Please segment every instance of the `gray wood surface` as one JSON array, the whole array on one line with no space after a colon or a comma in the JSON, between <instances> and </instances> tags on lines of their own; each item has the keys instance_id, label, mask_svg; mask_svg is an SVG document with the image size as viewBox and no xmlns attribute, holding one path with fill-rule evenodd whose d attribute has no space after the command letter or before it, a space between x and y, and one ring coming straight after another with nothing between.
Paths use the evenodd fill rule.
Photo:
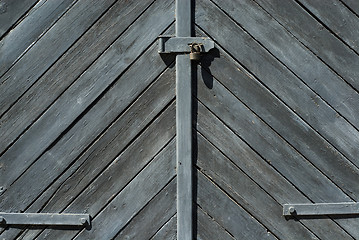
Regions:
<instances>
[{"instance_id":1,"label":"gray wood surface","mask_svg":"<svg viewBox=\"0 0 359 240\"><path fill-rule=\"evenodd\" d=\"M359 2L355 0L342 0L343 3L346 4L347 7L351 10L357 15L359 15Z\"/></svg>"},{"instance_id":2,"label":"gray wood surface","mask_svg":"<svg viewBox=\"0 0 359 240\"><path fill-rule=\"evenodd\" d=\"M4 75L0 79L1 83L5 85L0 89L0 115L1 115L51 66L64 52L70 48L73 43L77 41L82 34L87 31L90 26L113 4L114 0L95 1L79 0L67 13L64 17L59 20L36 44Z\"/></svg>"},{"instance_id":3,"label":"gray wood surface","mask_svg":"<svg viewBox=\"0 0 359 240\"><path fill-rule=\"evenodd\" d=\"M319 202L325 202L329 201L333 202L348 201L351 200L334 187L334 190L329 189L329 193L322 197L321 196L320 188L314 190L312 194L307 195L312 189L314 183L316 187L317 182L315 179L313 184L303 184L303 188L299 189L288 181L288 177L284 176L275 168L271 167L273 160L277 161L281 158L272 158L263 154L263 159L241 139L237 136L226 126L218 119L208 114L203 105L199 103L198 110L197 129L221 151L246 173L250 178L254 180L280 204L293 203L309 203L308 195L312 201ZM339 224L353 235L358 236L358 220L350 219L335 219ZM304 219L303 222L312 226L317 231L324 229L322 225L333 225L325 219L323 223L321 218L314 221ZM263 152L271 150L271 148L264 147ZM336 225L329 229L337 229ZM327 231L322 231L322 234L326 234ZM307 173L306 178L311 177ZM291 162L285 160L286 164ZM306 179L302 179L301 181L306 181ZM334 191L338 193L331 194Z\"/></svg>"},{"instance_id":4,"label":"gray wood surface","mask_svg":"<svg viewBox=\"0 0 359 240\"><path fill-rule=\"evenodd\" d=\"M176 216L174 216L150 239L153 240L160 240L164 239L169 240L176 240L177 238L177 220Z\"/></svg>"},{"instance_id":5,"label":"gray wood surface","mask_svg":"<svg viewBox=\"0 0 359 240\"><path fill-rule=\"evenodd\" d=\"M0 130L2 134L3 141L0 142L0 153L10 145L24 130L33 124L60 95L100 56L118 36L120 36L128 27L148 5L151 1L127 1L125 6L122 1L118 1L85 34L35 83L1 118ZM27 110L32 108L32 112Z\"/></svg>"},{"instance_id":6,"label":"gray wood surface","mask_svg":"<svg viewBox=\"0 0 359 240\"><path fill-rule=\"evenodd\" d=\"M278 239L247 212L232 199L227 197L227 196L222 190L217 187L207 178L198 172L197 177L197 204L215 220L237 239Z\"/></svg>"},{"instance_id":7,"label":"gray wood surface","mask_svg":"<svg viewBox=\"0 0 359 240\"><path fill-rule=\"evenodd\" d=\"M50 27L77 1L74 0L61 0L57 1L46 1L36 4L25 18L2 39L0 43L0 76L2 76L15 62L23 54L36 43L41 36L45 34ZM1 23L1 16L0 21Z\"/></svg>"},{"instance_id":8,"label":"gray wood surface","mask_svg":"<svg viewBox=\"0 0 359 240\"><path fill-rule=\"evenodd\" d=\"M136 239L140 240L145 239L149 239L160 230L160 228L172 218L176 213L176 179L174 179L156 196L139 212L139 214L134 217L120 232L114 239L122 240L125 239Z\"/></svg>"},{"instance_id":9,"label":"gray wood surface","mask_svg":"<svg viewBox=\"0 0 359 240\"><path fill-rule=\"evenodd\" d=\"M206 213L199 207L197 207L197 239L200 240L234 240L235 238L229 234L226 230L217 223Z\"/></svg>"},{"instance_id":10,"label":"gray wood surface","mask_svg":"<svg viewBox=\"0 0 359 240\"><path fill-rule=\"evenodd\" d=\"M0 6L0 40L4 34L9 31L14 24L21 19L22 16L24 15L36 4L37 0L2 0Z\"/></svg>"},{"instance_id":11,"label":"gray wood surface","mask_svg":"<svg viewBox=\"0 0 359 240\"><path fill-rule=\"evenodd\" d=\"M319 224L315 224L304 221L287 221L282 215L283 206L271 196L271 192L267 192L259 185L243 172L233 163L203 137L198 134L198 156L197 165L204 174L214 181L242 206L256 218L260 220L264 225L280 239L309 239L313 236L312 232L321 239L332 239L335 237L339 239L353 239L344 230L339 228L335 223L329 220L322 220ZM333 232L333 234L328 235L328 232Z\"/></svg>"},{"instance_id":12,"label":"gray wood surface","mask_svg":"<svg viewBox=\"0 0 359 240\"><path fill-rule=\"evenodd\" d=\"M302 8L294 1L286 1L281 4L277 1L266 1L258 0L257 2L267 11L288 31L316 55L326 64L328 65L345 80L354 86L358 91L357 79L359 74L357 70L359 57L356 53L337 38L333 34ZM296 55L293 51L288 51L283 48L282 53L286 54L290 61L300 60L303 59L300 55ZM318 65L312 65L309 61L306 64L313 66L307 67L308 71ZM276 24L271 24L272 28L280 29L280 27ZM273 34L283 39L283 34ZM282 45L276 39L272 40L278 45ZM295 46L291 40L289 45L293 48ZM291 65L287 64L291 69L295 69ZM257 6L256 12L261 11ZM300 75L296 73L303 78L304 78L304 74ZM293 53L293 57L289 55ZM335 76L330 79L335 79ZM282 56L280 59L284 59ZM318 81L324 81L319 79Z\"/></svg>"},{"instance_id":13,"label":"gray wood surface","mask_svg":"<svg viewBox=\"0 0 359 240\"><path fill-rule=\"evenodd\" d=\"M116 80L120 73L126 70L129 66L156 37L168 27L172 19L173 9L167 7L172 3L163 4L160 2L152 6L157 10L155 15L152 10L140 17L147 23L138 28L128 28L130 33L118 40L106 53L74 83L39 119L0 159L4 164L1 173L0 180L6 189L19 175L23 171L37 159L70 125L75 119L81 115L83 111L91 105L101 94L105 90ZM122 97L131 96L135 92L142 91L132 83L142 84L145 87L144 81L139 81L135 82L120 82L124 85L133 89L132 91L123 91ZM147 32L149 27L148 24L155 20L162 19L161 23L151 28L151 31ZM138 38L136 34L141 34L141 30L147 33L147 38ZM156 50L157 46L153 45L150 52L154 55L158 56ZM123 50L123 55L119 51L122 44ZM142 58L146 61L151 57L147 56ZM161 64L167 65L160 58ZM126 51L125 46L131 46ZM12 171L7 171L7 169L15 169ZM144 71L149 69L142 69Z\"/></svg>"},{"instance_id":14,"label":"gray wood surface","mask_svg":"<svg viewBox=\"0 0 359 240\"><path fill-rule=\"evenodd\" d=\"M358 16L353 13L338 0L329 0L322 3L312 0L297 0L302 4L331 30L335 34L344 41L350 46L358 53L359 51L359 20Z\"/></svg>"},{"instance_id":15,"label":"gray wood surface","mask_svg":"<svg viewBox=\"0 0 359 240\"><path fill-rule=\"evenodd\" d=\"M304 121L297 115L301 111L292 111L267 89L254 77L249 75L240 65L234 64L234 60L225 54L221 54L221 58L215 59L211 65L211 71L224 85L228 89L241 101L253 111L296 149L318 168L322 171L340 186L346 186L342 189L349 194L354 193L353 197L357 197L356 192L358 192L357 185L355 179L359 179L359 171L357 167L349 162L332 144L323 138L316 132L316 128L313 128ZM353 150L352 147L346 146L346 152ZM328 118L322 122L331 121L333 119ZM205 88L204 83L200 88ZM205 76L206 72L200 75ZM328 132L332 129L328 127ZM205 77L210 79L210 76ZM303 104L299 101L298 104Z\"/></svg>"}]
</instances>

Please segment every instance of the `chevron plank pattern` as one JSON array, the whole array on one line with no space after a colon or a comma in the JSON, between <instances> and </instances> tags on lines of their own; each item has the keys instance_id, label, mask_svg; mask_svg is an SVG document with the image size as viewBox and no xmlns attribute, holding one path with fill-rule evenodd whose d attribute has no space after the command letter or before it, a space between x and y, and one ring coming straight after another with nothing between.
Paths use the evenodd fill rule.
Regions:
<instances>
[{"instance_id":1,"label":"chevron plank pattern","mask_svg":"<svg viewBox=\"0 0 359 240\"><path fill-rule=\"evenodd\" d=\"M274 1L249 0L237 1L197 0L196 5L196 31L199 36L206 36L215 39L217 51L205 57L198 69L197 86L193 94L197 101L194 107L197 150L196 156L197 180L197 206L223 229L224 233L213 235L215 240L227 236L237 239L359 239L358 218L313 218L285 219L282 215L282 205L287 203L334 202L358 201L359 190L356 183L359 177L357 145L359 140L357 103L359 99L357 83L359 57L354 44L349 41L357 31L349 23L347 29L340 31L332 24L335 20L313 1ZM337 1L330 1L336 11L347 11L352 13L345 16L351 23L359 20L348 7ZM197 226L200 236L202 230Z\"/></svg>"}]
</instances>

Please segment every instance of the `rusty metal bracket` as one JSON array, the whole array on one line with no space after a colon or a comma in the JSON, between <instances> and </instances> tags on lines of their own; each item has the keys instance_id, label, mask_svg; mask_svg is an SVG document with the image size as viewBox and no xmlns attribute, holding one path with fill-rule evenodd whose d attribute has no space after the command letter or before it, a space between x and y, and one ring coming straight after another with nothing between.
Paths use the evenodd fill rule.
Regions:
<instances>
[{"instance_id":1,"label":"rusty metal bracket","mask_svg":"<svg viewBox=\"0 0 359 240\"><path fill-rule=\"evenodd\" d=\"M200 51L201 53L205 53L214 48L216 46L215 45L214 41L209 38L203 37L184 37L164 36L160 36L158 41L159 51L160 54L165 53L173 53L178 54L183 53L181 54L191 53L191 46L196 45L197 45L201 46Z\"/></svg>"},{"instance_id":2,"label":"rusty metal bracket","mask_svg":"<svg viewBox=\"0 0 359 240\"><path fill-rule=\"evenodd\" d=\"M89 226L91 223L90 214L68 214L62 213L63 214L54 213L8 213L0 212L0 225L47 225L51 226L55 225L72 226Z\"/></svg>"},{"instance_id":3,"label":"rusty metal bracket","mask_svg":"<svg viewBox=\"0 0 359 240\"><path fill-rule=\"evenodd\" d=\"M308 216L331 215L359 215L359 203L353 202L346 202L342 203L328 203L306 204L284 204L283 209L283 216Z\"/></svg>"}]
</instances>

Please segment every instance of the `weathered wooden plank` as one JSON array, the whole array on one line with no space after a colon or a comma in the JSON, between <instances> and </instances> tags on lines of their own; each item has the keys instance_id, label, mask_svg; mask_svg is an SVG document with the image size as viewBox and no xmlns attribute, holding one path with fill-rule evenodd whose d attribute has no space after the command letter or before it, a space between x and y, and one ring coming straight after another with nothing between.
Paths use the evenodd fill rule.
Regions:
<instances>
[{"instance_id":1,"label":"weathered wooden plank","mask_svg":"<svg viewBox=\"0 0 359 240\"><path fill-rule=\"evenodd\" d=\"M318 129L317 125L310 126L278 99L275 95L271 93L254 77L248 74L245 70L226 54L221 51L221 57L214 60L211 64L211 73L222 82L226 88L231 90L234 95L254 112L277 132L281 136L318 168L328 176L335 182L349 195L355 198L359 197L359 187L356 181L359 177L359 171L357 167L349 162L346 158L312 128ZM212 78L208 73L201 73L204 80ZM345 146L345 153L352 151L352 146ZM320 124L325 124L334 120L332 119L326 119ZM200 88L206 88L205 84L201 83ZM300 108L300 102L296 108ZM311 100L309 95L306 97ZM328 131L332 130L329 126ZM317 109L313 108L313 112ZM296 112L301 114L301 111Z\"/></svg>"},{"instance_id":2,"label":"weathered wooden plank","mask_svg":"<svg viewBox=\"0 0 359 240\"><path fill-rule=\"evenodd\" d=\"M275 156L273 159L269 156L264 155L264 160L252 149L219 120L212 115L207 113L203 105L199 103L198 110L197 129L219 149L248 175L253 179L275 199L279 204L294 203L309 203L307 189L311 189L313 185L304 185L302 192L295 187L274 168L270 165L274 161L278 161ZM351 201L348 197L336 190L336 193L330 194L330 193L325 196L321 196L320 188L316 188L316 190L309 194L310 199L315 202L323 202L332 201L330 202ZM353 235L358 235L359 222L352 219L336 219L340 224ZM311 223L307 223L318 229L322 228L320 221L316 219ZM287 165L292 162L285 159ZM264 148L263 152L271 149ZM304 178L310 177L308 173ZM277 148L273 148L275 152ZM286 159L288 155L284 155ZM315 181L315 186L317 186Z\"/></svg>"},{"instance_id":3,"label":"weathered wooden plank","mask_svg":"<svg viewBox=\"0 0 359 240\"><path fill-rule=\"evenodd\" d=\"M150 2L149 0L143 1L135 1L126 1L125 7L123 1L119 1L97 22L79 40L27 91L1 118L0 131L2 134L2 141L0 141L0 152L2 152L27 128L64 92L103 52L118 36L122 34L141 12L147 7Z\"/></svg>"},{"instance_id":4,"label":"weathered wooden plank","mask_svg":"<svg viewBox=\"0 0 359 240\"><path fill-rule=\"evenodd\" d=\"M251 216L239 205L230 198L220 189L211 182L198 171L197 178L198 183L197 192L197 204L212 217L231 234L237 239L278 239L255 219Z\"/></svg>"},{"instance_id":5,"label":"weathered wooden plank","mask_svg":"<svg viewBox=\"0 0 359 240\"><path fill-rule=\"evenodd\" d=\"M166 223L151 239L152 240L160 240L164 239L169 240L176 240L177 238L177 219L176 214L175 216L171 218L171 220Z\"/></svg>"},{"instance_id":6,"label":"weathered wooden plank","mask_svg":"<svg viewBox=\"0 0 359 240\"><path fill-rule=\"evenodd\" d=\"M359 18L347 8L343 4L343 3L337 0L329 0L322 3L317 1L309 0L297 0L304 6L321 21L329 28L333 31L332 32L338 36L350 46L358 52L359 52Z\"/></svg>"},{"instance_id":7,"label":"weathered wooden plank","mask_svg":"<svg viewBox=\"0 0 359 240\"><path fill-rule=\"evenodd\" d=\"M297 76L318 94L322 98L335 108L341 114L353 124L357 127L359 127L357 119L358 115L354 116L353 114L359 103L359 94L348 85L313 54L278 23L267 14L261 10L259 6L251 1L242 1L244 6L238 7L238 9L243 9L243 13L239 14L232 9L234 3L230 1L220 1L221 7L225 8L233 17L237 21L256 39L291 70L297 75L295 77L292 73L287 73L287 78L295 78L299 81ZM335 55L336 58L348 67L342 67L344 71L349 73L346 75L351 77L346 79L359 91L359 84L356 80L359 76L359 72L356 68L359 57L353 53L349 57L348 51L344 51L339 55ZM252 46L258 48L263 48L258 44L253 42ZM278 61L270 56L266 61ZM289 71L282 66L280 66L281 71ZM263 76L258 75L264 82ZM259 74L255 70L253 74ZM321 105L326 103L317 103ZM256 49L255 52L261 51ZM259 24L264 22L267 24ZM337 47L335 45L330 48ZM329 58L333 58L332 54ZM327 52L331 51L328 48Z\"/></svg>"},{"instance_id":8,"label":"weathered wooden plank","mask_svg":"<svg viewBox=\"0 0 359 240\"><path fill-rule=\"evenodd\" d=\"M217 223L201 209L202 208L197 207L197 239L200 240L234 240L233 236L232 236L222 227Z\"/></svg>"},{"instance_id":9,"label":"weathered wooden plank","mask_svg":"<svg viewBox=\"0 0 359 240\"><path fill-rule=\"evenodd\" d=\"M343 152L354 164L359 165L357 158L358 152L356 146L359 144L358 131L336 112L319 96L309 88L250 37L249 35L244 32L233 22L213 5L208 5L198 9L203 9L198 20L200 24L212 37L217 39L226 49L257 77L288 105L311 125L325 137ZM331 90L329 98L335 99L339 102L351 95L347 94L341 95L339 87ZM346 103L345 107L351 116L357 107L349 107ZM317 84L324 88L328 87L327 84ZM215 29L226 29L220 32ZM227 32L226 37L221 33ZM213 14L217 18L212 18ZM331 94L336 91L336 94Z\"/></svg>"},{"instance_id":10,"label":"weathered wooden plank","mask_svg":"<svg viewBox=\"0 0 359 240\"><path fill-rule=\"evenodd\" d=\"M343 1L346 5L348 7L358 15L359 15L359 2L355 0L342 0L342 3Z\"/></svg>"},{"instance_id":11,"label":"weathered wooden plank","mask_svg":"<svg viewBox=\"0 0 359 240\"><path fill-rule=\"evenodd\" d=\"M149 239L166 223L171 219L176 212L176 178L170 182L168 186L167 186L145 206L145 208L140 211L138 215L134 217L114 239L122 240L123 239ZM120 218L122 216L117 216Z\"/></svg>"},{"instance_id":12,"label":"weathered wooden plank","mask_svg":"<svg viewBox=\"0 0 359 240\"><path fill-rule=\"evenodd\" d=\"M175 129L174 118L174 107L173 105L163 114L165 115L156 121L155 125L148 130L143 134L122 153L98 176L94 176L95 178L76 198L63 212L88 212L92 217L96 216L107 203L130 182L133 177L145 167L154 158L165 159L166 163L161 164L168 165L175 164L175 142L173 139L168 145L168 143L174 136ZM54 239L58 239L59 235L63 236L62 231L55 231L50 233ZM46 230L41 236L45 237L49 234ZM68 232L71 236L77 232ZM159 153L157 152L164 147L166 148ZM52 208L57 208L57 206L49 206ZM120 229L113 233L116 234Z\"/></svg>"},{"instance_id":13,"label":"weathered wooden plank","mask_svg":"<svg viewBox=\"0 0 359 240\"><path fill-rule=\"evenodd\" d=\"M67 158L66 162L77 161L58 179L29 207L28 211L36 212L41 209L45 212L58 212L65 208L72 200L85 189L95 176L96 176L132 141L142 130L174 97L174 89L175 85L174 74L174 68L166 72L127 109L106 131L106 132L95 141L93 145L88 148L85 153L78 157L74 154L73 158L65 155L63 147L66 143L60 144L59 156L54 156L54 159L61 159L61 155ZM33 187L34 196L25 195L21 205L18 201L12 200L8 203L13 206L25 209L30 202L37 197L46 186L50 184L52 179L61 173L62 169L57 169L58 171L42 181L42 185L36 191ZM103 105L108 106L115 117L118 112L115 107L117 104L110 99L117 99L110 97L106 97L107 101ZM86 144L82 142L74 143L70 141L68 144L80 150L85 146L92 141L93 136L84 137L80 139L89 139ZM10 229L6 232L6 236L12 236L19 231L16 229ZM116 89L115 85L113 90L114 96L122 89ZM89 121L88 119L97 119L91 116L88 118L84 115L84 122ZM140 62L141 68L146 72L146 65ZM37 180L31 179L25 179L23 184ZM29 234L36 236L37 230L31 230ZM88 129L81 130L89 133ZM104 111L111 111L104 107ZM80 124L80 131L84 124ZM137 69L134 69L135 72L141 72ZM129 72L129 76L136 76L134 75ZM98 160L101 155L101 161ZM146 78L142 78L144 82ZM46 162L50 160L45 159ZM66 167L65 163L62 164ZM75 133L79 130L78 128Z\"/></svg>"},{"instance_id":14,"label":"weathered wooden plank","mask_svg":"<svg viewBox=\"0 0 359 240\"><path fill-rule=\"evenodd\" d=\"M126 69L141 53L152 42L169 26L173 17L172 1L165 4L161 2L157 2L140 17L139 22L145 21L146 24L136 25L141 27L130 27L127 34L114 43L108 51L71 86L40 118L0 159L4 166L1 169L0 181L6 189L16 177L38 158L67 127L88 107L90 106L93 101L117 79L118 75ZM147 86L141 81L132 81L134 80L120 83L133 91L120 90L122 99L128 98L142 90L133 84L142 84L143 87ZM166 65L156 54L155 46L153 45L148 53L158 59L161 64ZM142 57L146 61L151 58L148 54ZM160 23L152 26L154 21L160 21ZM146 38L137 37L146 34ZM97 116L102 116L98 113L93 113ZM6 171L11 168L13 171Z\"/></svg>"},{"instance_id":15,"label":"weathered wooden plank","mask_svg":"<svg viewBox=\"0 0 359 240\"><path fill-rule=\"evenodd\" d=\"M0 39L7 32L8 32L13 25L36 4L37 0L3 0L0 5Z\"/></svg>"},{"instance_id":16,"label":"weathered wooden plank","mask_svg":"<svg viewBox=\"0 0 359 240\"><path fill-rule=\"evenodd\" d=\"M141 172L108 204L105 209L100 212L93 220L92 228L88 231L84 230L74 239L112 239L120 229L122 229L128 222L145 204L174 177L176 172L175 169L176 163L174 155L175 149L172 143L169 147L169 153L156 158L152 163ZM61 239L68 239L72 235L65 236L61 233ZM101 194L102 190L100 189L99 193Z\"/></svg>"},{"instance_id":17,"label":"weathered wooden plank","mask_svg":"<svg viewBox=\"0 0 359 240\"><path fill-rule=\"evenodd\" d=\"M2 77L0 79L1 86L0 91L0 116L28 89L28 88L77 40L109 7L113 4L114 0L95 1L79 0L46 34Z\"/></svg>"},{"instance_id":18,"label":"weathered wooden plank","mask_svg":"<svg viewBox=\"0 0 359 240\"><path fill-rule=\"evenodd\" d=\"M357 79L359 75L358 66L359 56L336 37L334 35L294 1L286 1L281 4L276 1L268 1L258 0L257 2L267 11L284 27L297 38L302 43L311 50L342 77L354 86L358 86L356 79ZM308 62L307 63L309 67L307 71L311 71L315 66ZM302 59L300 55L291 57L291 59ZM287 50L282 48L282 52L286 54L289 58ZM324 75L323 77L327 85L327 80ZM255 11L260 11L257 7ZM277 46L282 46L278 42ZM357 124L355 121L353 124Z\"/></svg>"},{"instance_id":19,"label":"weathered wooden plank","mask_svg":"<svg viewBox=\"0 0 359 240\"><path fill-rule=\"evenodd\" d=\"M310 196L314 195L318 196L322 196L323 200L335 194L342 201L345 194L340 190L326 177L319 171L306 159L285 141L264 122L252 112L219 83L213 78L213 85L212 89L207 89L203 82L199 80L198 93L198 99L237 134L242 138L265 159L283 175L288 179L296 186ZM317 186L313 188L307 186ZM345 199L350 200L346 196Z\"/></svg>"},{"instance_id":20,"label":"weathered wooden plank","mask_svg":"<svg viewBox=\"0 0 359 240\"><path fill-rule=\"evenodd\" d=\"M325 219L319 219L320 224L313 224L310 222L303 221L304 226L298 221L287 221L282 215L282 205L278 203L275 199L270 196L271 192L266 192L235 165L218 150L211 146L209 142L200 135L197 135L198 143L198 152L197 165L203 173L223 189L242 206L279 238L282 239L309 239L313 237L313 233L320 239L331 239L335 238L342 239L351 239L353 238L332 221Z\"/></svg>"},{"instance_id":21,"label":"weathered wooden plank","mask_svg":"<svg viewBox=\"0 0 359 240\"><path fill-rule=\"evenodd\" d=\"M41 192L46 186L31 184L38 179L30 177L38 174L39 169L44 169L47 165L49 169L44 171L44 181L53 179L60 173L74 160L78 157L78 156L116 117L120 113L125 110L128 105L139 95L156 76L161 70L161 65L165 69L165 63L156 64L154 62L148 62L148 58L156 59L156 49L154 45L121 79L123 81L119 81L113 87L110 92L103 96L99 102L78 122L49 150L21 177L8 191L19 192L18 187L25 190L21 193L24 197L21 204L19 201L20 205L15 207L14 203L10 204L16 209L21 208L31 199ZM17 170L21 167L13 164L13 168L9 168L12 172L6 171L0 177L4 179L5 175L9 175ZM5 192L3 196L3 206L9 204L14 201L7 202L5 195L12 195ZM133 81L134 76L138 76L141 81ZM57 168L52 167L55 162ZM19 164L27 164L20 161ZM32 189L32 191L26 191L26 189ZM169 101L171 98L162 100ZM53 171L58 172L55 176ZM120 91L124 94L119 95ZM0 181L3 183L6 181Z\"/></svg>"},{"instance_id":22,"label":"weathered wooden plank","mask_svg":"<svg viewBox=\"0 0 359 240\"><path fill-rule=\"evenodd\" d=\"M34 6L29 14L11 31L0 41L0 76L2 76L15 62L21 55L37 42L37 41L67 10L70 7L77 1L74 0L63 0L59 1L44 1L40 2Z\"/></svg>"}]
</instances>

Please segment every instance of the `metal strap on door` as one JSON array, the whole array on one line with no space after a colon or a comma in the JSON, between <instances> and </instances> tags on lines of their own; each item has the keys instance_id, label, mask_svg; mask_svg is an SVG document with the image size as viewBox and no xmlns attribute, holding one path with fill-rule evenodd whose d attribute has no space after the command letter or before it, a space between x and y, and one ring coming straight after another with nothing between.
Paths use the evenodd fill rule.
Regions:
<instances>
[{"instance_id":1,"label":"metal strap on door","mask_svg":"<svg viewBox=\"0 0 359 240\"><path fill-rule=\"evenodd\" d=\"M159 54L176 54L176 133L177 139L176 148L177 170L177 239L186 240L193 239L193 201L192 190L193 192L192 175L192 93L191 89L192 81L192 65L191 61L198 61L203 53L207 52L214 47L214 42L207 38L201 38L191 37L192 31L192 0L176 0L176 37L166 36L159 36Z\"/></svg>"}]
</instances>

